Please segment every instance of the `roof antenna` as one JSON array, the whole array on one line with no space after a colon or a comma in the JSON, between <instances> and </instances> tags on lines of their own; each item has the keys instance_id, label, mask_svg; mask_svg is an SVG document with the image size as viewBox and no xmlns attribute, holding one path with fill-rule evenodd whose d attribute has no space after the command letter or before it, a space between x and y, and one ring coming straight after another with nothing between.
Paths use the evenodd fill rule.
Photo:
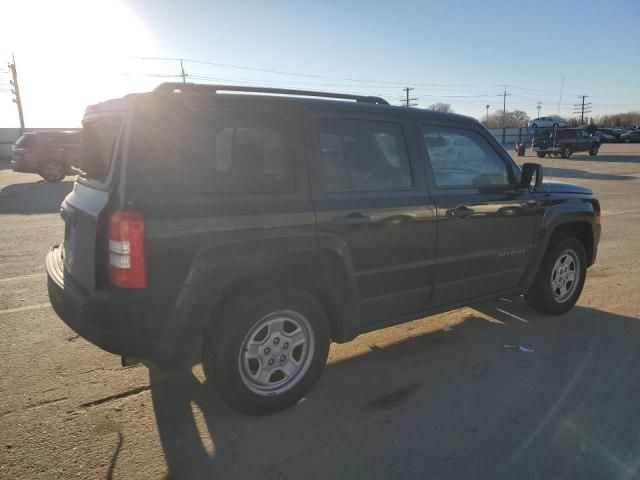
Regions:
<instances>
[{"instance_id":1,"label":"roof antenna","mask_svg":"<svg viewBox=\"0 0 640 480\"><path fill-rule=\"evenodd\" d=\"M556 118L557 122L556 121L557 126L553 129L553 145L556 145L556 142L558 134L559 123L560 115L560 111L562 99L564 83L564 75L562 78L559 98ZM551 175L549 175L549 181L547 181L547 192L550 193L550 185ZM549 168L551 172L553 168L553 162L555 155L551 159L550 167Z\"/></svg>"}]
</instances>

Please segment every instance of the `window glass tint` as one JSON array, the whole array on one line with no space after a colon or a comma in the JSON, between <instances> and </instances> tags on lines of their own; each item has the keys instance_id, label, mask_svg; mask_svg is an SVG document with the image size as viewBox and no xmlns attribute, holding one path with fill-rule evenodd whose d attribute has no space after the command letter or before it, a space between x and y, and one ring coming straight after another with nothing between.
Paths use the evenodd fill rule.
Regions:
<instances>
[{"instance_id":1,"label":"window glass tint","mask_svg":"<svg viewBox=\"0 0 640 480\"><path fill-rule=\"evenodd\" d=\"M285 120L282 115L267 113L201 112L189 117L182 136L182 161L181 165L186 189L193 192L271 192L292 190L294 186L294 178L285 131Z\"/></svg>"},{"instance_id":2,"label":"window glass tint","mask_svg":"<svg viewBox=\"0 0 640 480\"><path fill-rule=\"evenodd\" d=\"M399 189L411 187L412 179L405 142L400 125L390 122L359 120L338 120L333 118L319 117L314 122L320 150L320 156L324 172L324 188L329 191L379 191Z\"/></svg>"},{"instance_id":3,"label":"window glass tint","mask_svg":"<svg viewBox=\"0 0 640 480\"><path fill-rule=\"evenodd\" d=\"M98 181L104 181L108 173L113 156L115 145L120 131L121 121L121 117L104 117L89 121L84 123L82 133L82 154L80 168L84 173L83 177Z\"/></svg>"},{"instance_id":4,"label":"window glass tint","mask_svg":"<svg viewBox=\"0 0 640 480\"><path fill-rule=\"evenodd\" d=\"M432 170L437 187L455 187L466 188L509 184L509 178L506 165L491 146L477 133L460 129L433 127L422 126L423 137L428 152Z\"/></svg>"}]
</instances>

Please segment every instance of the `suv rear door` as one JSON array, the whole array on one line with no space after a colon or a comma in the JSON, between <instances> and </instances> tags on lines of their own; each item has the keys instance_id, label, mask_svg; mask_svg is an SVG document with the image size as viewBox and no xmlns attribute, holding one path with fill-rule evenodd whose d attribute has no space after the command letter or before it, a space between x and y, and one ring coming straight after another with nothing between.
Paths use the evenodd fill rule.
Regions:
<instances>
[{"instance_id":1,"label":"suv rear door","mask_svg":"<svg viewBox=\"0 0 640 480\"><path fill-rule=\"evenodd\" d=\"M506 153L485 130L473 124L439 123L427 119L421 124L425 162L428 173L429 186L437 207L438 229L437 256L437 274L432 307L456 304L516 287L523 275L532 255L536 220L536 201L528 191L519 191L514 188L519 173Z\"/></svg>"},{"instance_id":2,"label":"suv rear door","mask_svg":"<svg viewBox=\"0 0 640 480\"><path fill-rule=\"evenodd\" d=\"M436 233L435 208L427 192L424 178L409 159L416 156L417 147L409 134L411 126L402 116L382 114L362 114L350 109L333 111L314 110L308 120L308 143L313 146L313 160L310 164L312 184L312 198L316 212L318 237L321 251L337 251L351 268L357 290L359 325L347 326L360 331L371 329L374 324L389 322L426 310L429 304L435 273L434 267Z\"/></svg>"},{"instance_id":3,"label":"suv rear door","mask_svg":"<svg viewBox=\"0 0 640 480\"><path fill-rule=\"evenodd\" d=\"M76 180L73 191L64 199L61 208L61 215L65 221L64 260L65 271L86 291L95 290L97 279L103 274L106 263L106 234L103 229L104 220L103 215L110 201L113 182L113 166L118 153L124 116L120 114L103 114L86 118L83 124L83 137L82 156L80 168L84 174Z\"/></svg>"}]
</instances>

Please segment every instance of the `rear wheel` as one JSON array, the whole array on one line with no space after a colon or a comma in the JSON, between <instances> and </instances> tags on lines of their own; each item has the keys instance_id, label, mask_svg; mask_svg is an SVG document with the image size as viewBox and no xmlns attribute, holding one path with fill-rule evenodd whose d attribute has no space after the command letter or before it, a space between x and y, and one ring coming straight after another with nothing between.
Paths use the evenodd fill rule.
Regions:
<instances>
[{"instance_id":1,"label":"rear wheel","mask_svg":"<svg viewBox=\"0 0 640 480\"><path fill-rule=\"evenodd\" d=\"M545 152L536 152L538 158L544 158L546 154Z\"/></svg>"},{"instance_id":2,"label":"rear wheel","mask_svg":"<svg viewBox=\"0 0 640 480\"><path fill-rule=\"evenodd\" d=\"M533 123L532 126L533 128L537 128L539 126L535 123Z\"/></svg>"},{"instance_id":3,"label":"rear wheel","mask_svg":"<svg viewBox=\"0 0 640 480\"><path fill-rule=\"evenodd\" d=\"M591 147L589 151L589 155L592 156L596 156L598 152L599 148L599 146L598 145L594 143Z\"/></svg>"},{"instance_id":4,"label":"rear wheel","mask_svg":"<svg viewBox=\"0 0 640 480\"><path fill-rule=\"evenodd\" d=\"M282 287L277 289L263 290L239 297L224 309L225 317L206 334L203 350L203 367L208 380L215 383L222 397L232 407L249 415L262 415L281 410L297 402L308 392L319 376L325 364L329 348L329 330L327 317L321 305L305 291L292 287Z\"/></svg>"},{"instance_id":5,"label":"rear wheel","mask_svg":"<svg viewBox=\"0 0 640 480\"><path fill-rule=\"evenodd\" d=\"M568 159L572 154L573 153L571 147L567 146L566 146L562 148L561 153L561 157L564 159Z\"/></svg>"},{"instance_id":6,"label":"rear wheel","mask_svg":"<svg viewBox=\"0 0 640 480\"><path fill-rule=\"evenodd\" d=\"M553 123L552 127L555 128L556 128L560 125L557 123Z\"/></svg>"},{"instance_id":7,"label":"rear wheel","mask_svg":"<svg viewBox=\"0 0 640 480\"><path fill-rule=\"evenodd\" d=\"M51 160L44 163L40 166L39 173L47 182L61 182L66 175L65 168L59 161Z\"/></svg>"},{"instance_id":8,"label":"rear wheel","mask_svg":"<svg viewBox=\"0 0 640 480\"><path fill-rule=\"evenodd\" d=\"M554 238L548 248L532 286L525 295L526 301L534 308L544 313L555 314L561 314L566 312L574 306L582 291L586 275L586 256L583 244L577 238L570 236L559 236Z\"/></svg>"}]
</instances>

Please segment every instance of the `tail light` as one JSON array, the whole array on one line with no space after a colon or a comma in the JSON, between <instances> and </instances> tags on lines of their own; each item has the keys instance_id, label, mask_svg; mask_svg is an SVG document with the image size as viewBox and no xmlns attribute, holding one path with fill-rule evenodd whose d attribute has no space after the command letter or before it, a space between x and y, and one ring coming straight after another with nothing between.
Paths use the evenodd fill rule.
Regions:
<instances>
[{"instance_id":1,"label":"tail light","mask_svg":"<svg viewBox=\"0 0 640 480\"><path fill-rule=\"evenodd\" d=\"M136 289L147 287L144 248L144 221L141 212L118 210L112 214L109 222L108 253L108 273L110 283L116 287Z\"/></svg>"}]
</instances>

